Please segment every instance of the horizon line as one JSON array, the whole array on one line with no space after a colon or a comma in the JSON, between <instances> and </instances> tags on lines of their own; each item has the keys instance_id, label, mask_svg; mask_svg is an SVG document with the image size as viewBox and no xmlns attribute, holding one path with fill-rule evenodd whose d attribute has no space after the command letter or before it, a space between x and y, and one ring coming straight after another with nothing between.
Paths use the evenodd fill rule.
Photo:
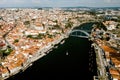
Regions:
<instances>
[{"instance_id":1,"label":"horizon line","mask_svg":"<svg viewBox=\"0 0 120 80\"><path fill-rule=\"evenodd\" d=\"M17 7L13 6L7 6L9 7L4 6L0 6L0 8L120 8L120 5L119 7L115 6L105 6L99 7L95 6L93 7L91 6L92 7L88 6L63 6L59 7L47 6L15 6Z\"/></svg>"}]
</instances>

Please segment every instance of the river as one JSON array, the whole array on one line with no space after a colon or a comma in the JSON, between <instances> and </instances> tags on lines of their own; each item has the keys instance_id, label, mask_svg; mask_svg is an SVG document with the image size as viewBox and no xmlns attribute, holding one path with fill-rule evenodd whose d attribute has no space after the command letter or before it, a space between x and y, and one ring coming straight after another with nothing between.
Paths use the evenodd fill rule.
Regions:
<instances>
[{"instance_id":1,"label":"river","mask_svg":"<svg viewBox=\"0 0 120 80\"><path fill-rule=\"evenodd\" d=\"M33 65L23 72L18 73L18 74L11 77L6 80L69 80L67 79L76 80L92 80L93 75L96 75L97 71L96 70L96 63L94 49L90 47L92 42L85 38L71 37L70 37L66 39L64 44L58 44L58 48L53 49L52 51L45 56L33 63ZM91 27L90 26L94 23L87 23L85 24L84 25L84 27L87 26ZM83 25L82 25L81 25L76 29L80 29Z\"/></svg>"}]
</instances>

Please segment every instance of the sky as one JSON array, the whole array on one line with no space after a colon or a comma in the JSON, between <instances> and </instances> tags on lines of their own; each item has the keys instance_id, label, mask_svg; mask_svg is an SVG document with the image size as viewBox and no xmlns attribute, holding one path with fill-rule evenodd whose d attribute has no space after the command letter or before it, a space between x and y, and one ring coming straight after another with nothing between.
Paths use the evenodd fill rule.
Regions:
<instances>
[{"instance_id":1,"label":"sky","mask_svg":"<svg viewBox=\"0 0 120 80\"><path fill-rule=\"evenodd\" d=\"M120 0L0 0L0 7L72 7L81 6L84 7L82 6L87 7L120 7Z\"/></svg>"}]
</instances>

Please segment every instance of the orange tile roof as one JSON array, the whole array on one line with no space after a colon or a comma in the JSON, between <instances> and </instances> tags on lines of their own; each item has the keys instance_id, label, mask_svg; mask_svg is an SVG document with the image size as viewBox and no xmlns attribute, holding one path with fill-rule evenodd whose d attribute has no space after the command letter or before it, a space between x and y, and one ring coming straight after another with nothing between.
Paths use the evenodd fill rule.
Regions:
<instances>
[{"instance_id":1,"label":"orange tile roof","mask_svg":"<svg viewBox=\"0 0 120 80\"><path fill-rule=\"evenodd\" d=\"M120 76L120 72L118 70L111 68L109 69L110 73L111 74L112 74Z\"/></svg>"},{"instance_id":2,"label":"orange tile roof","mask_svg":"<svg viewBox=\"0 0 120 80\"><path fill-rule=\"evenodd\" d=\"M120 76L118 75L112 74L113 80L115 79L120 80Z\"/></svg>"},{"instance_id":3,"label":"orange tile roof","mask_svg":"<svg viewBox=\"0 0 120 80\"><path fill-rule=\"evenodd\" d=\"M16 55L17 60L18 59L20 59L24 58L24 55L20 53Z\"/></svg>"},{"instance_id":4,"label":"orange tile roof","mask_svg":"<svg viewBox=\"0 0 120 80\"><path fill-rule=\"evenodd\" d=\"M39 22L35 22L35 25L37 26L41 26L43 25Z\"/></svg>"},{"instance_id":5,"label":"orange tile roof","mask_svg":"<svg viewBox=\"0 0 120 80\"><path fill-rule=\"evenodd\" d=\"M111 58L112 62L116 65L120 65L120 60L119 60L116 58Z\"/></svg>"},{"instance_id":6,"label":"orange tile roof","mask_svg":"<svg viewBox=\"0 0 120 80\"><path fill-rule=\"evenodd\" d=\"M110 46L103 45L101 46L104 51L112 53L116 53L118 52L114 49L109 47Z\"/></svg>"},{"instance_id":7,"label":"orange tile roof","mask_svg":"<svg viewBox=\"0 0 120 80\"><path fill-rule=\"evenodd\" d=\"M3 74L8 72L7 68L1 67L0 68L0 69Z\"/></svg>"}]
</instances>

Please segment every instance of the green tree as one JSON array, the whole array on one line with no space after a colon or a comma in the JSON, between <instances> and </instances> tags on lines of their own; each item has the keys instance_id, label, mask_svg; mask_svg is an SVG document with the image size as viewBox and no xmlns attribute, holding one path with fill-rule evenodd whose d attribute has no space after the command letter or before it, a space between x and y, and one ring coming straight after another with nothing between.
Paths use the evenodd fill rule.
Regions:
<instances>
[{"instance_id":1,"label":"green tree","mask_svg":"<svg viewBox=\"0 0 120 80\"><path fill-rule=\"evenodd\" d=\"M57 24L53 26L55 27L53 28L57 29L61 29L60 25Z\"/></svg>"},{"instance_id":2,"label":"green tree","mask_svg":"<svg viewBox=\"0 0 120 80\"><path fill-rule=\"evenodd\" d=\"M15 39L14 42L15 43L19 42L19 39Z\"/></svg>"},{"instance_id":3,"label":"green tree","mask_svg":"<svg viewBox=\"0 0 120 80\"><path fill-rule=\"evenodd\" d=\"M73 22L68 22L65 24L65 28L71 28L73 26Z\"/></svg>"},{"instance_id":4,"label":"green tree","mask_svg":"<svg viewBox=\"0 0 120 80\"><path fill-rule=\"evenodd\" d=\"M25 20L24 25L29 25L30 23L30 21L26 21Z\"/></svg>"},{"instance_id":5,"label":"green tree","mask_svg":"<svg viewBox=\"0 0 120 80\"><path fill-rule=\"evenodd\" d=\"M0 57L3 58L9 55L13 50L14 49L8 48L4 50L0 49Z\"/></svg>"},{"instance_id":6,"label":"green tree","mask_svg":"<svg viewBox=\"0 0 120 80\"><path fill-rule=\"evenodd\" d=\"M28 27L30 27L30 21L25 21L24 24L25 25Z\"/></svg>"}]
</instances>

